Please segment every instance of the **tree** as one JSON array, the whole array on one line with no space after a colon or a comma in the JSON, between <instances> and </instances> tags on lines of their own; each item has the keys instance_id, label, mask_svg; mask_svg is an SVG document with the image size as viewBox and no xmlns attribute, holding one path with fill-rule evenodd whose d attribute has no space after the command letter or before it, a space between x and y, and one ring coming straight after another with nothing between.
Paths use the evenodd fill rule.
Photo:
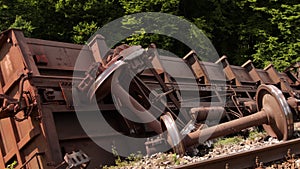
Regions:
<instances>
[{"instance_id":1,"label":"tree","mask_svg":"<svg viewBox=\"0 0 300 169\"><path fill-rule=\"evenodd\" d=\"M96 0L0 0L0 30L2 31L11 27L24 29L26 36L44 39L77 43L85 43L94 32L109 22L125 15L143 12L161 12L176 15L186 19L193 23L205 33L211 40L220 55L227 55L231 64L240 65L249 59L252 59L258 67L263 67L270 63L274 64L276 68L282 69L292 63L300 60L299 53L299 29L300 5L297 0L292 0L283 2L276 0L151 0L147 1L137 0L104 0L100 1ZM118 43L125 43L146 46L153 42L156 43L158 48L165 49L183 57L190 49L182 43L172 38L156 34L152 34L146 33L145 29L139 29L130 36ZM127 17L118 26L122 29L129 29L139 27L139 21ZM170 34L175 33L171 31L175 26L167 23L161 28L171 30ZM193 38L189 33L194 30L187 29L187 37ZM113 35L117 36L122 32L118 32Z\"/></svg>"},{"instance_id":2,"label":"tree","mask_svg":"<svg viewBox=\"0 0 300 169\"><path fill-rule=\"evenodd\" d=\"M259 3L252 2L251 6L254 11L261 12L268 15L267 21L272 29L260 29L257 34L261 36L261 38L255 46L256 51L253 55L255 63L264 66L268 64L273 63L276 68L281 70L287 67L292 63L300 60L299 53L300 55L300 41L299 37L300 33L300 4L295 1L290 1L283 4L278 2L270 1L266 6L260 6Z\"/></svg>"},{"instance_id":3,"label":"tree","mask_svg":"<svg viewBox=\"0 0 300 169\"><path fill-rule=\"evenodd\" d=\"M275 0L203 0L186 0L181 2L180 10L180 14L191 21L193 21L199 27L204 30L211 39L213 43L220 55L224 54L228 56L230 63L240 65L249 59L253 59L257 67L263 67L270 63L274 64L276 68L281 69L296 61L299 61L299 19L300 15L299 10L299 3L295 0L283 2Z\"/></svg>"},{"instance_id":4,"label":"tree","mask_svg":"<svg viewBox=\"0 0 300 169\"><path fill-rule=\"evenodd\" d=\"M97 31L101 27L107 23L124 15L124 11L120 5L119 1L113 0L114 1L105 0L101 1L95 0L76 0L78 1L72 0L58 0L55 4L55 10L59 13L64 16L65 24L66 27L62 30L61 34L67 35L73 42L78 43L85 43L91 35Z\"/></svg>"},{"instance_id":5,"label":"tree","mask_svg":"<svg viewBox=\"0 0 300 169\"><path fill-rule=\"evenodd\" d=\"M125 12L125 14L131 14L143 12L159 12L172 14L177 15L179 8L179 0L152 0L148 1L140 0L119 0L121 5ZM163 35L146 33L145 29L141 27L141 29L137 31L129 37L125 39L122 43L128 43L132 45L138 45L147 46L152 43L155 43L157 47L163 49L171 51L174 53L182 55L182 52L177 49L182 49L179 42L172 38ZM123 23L123 29L131 29L139 26L140 21L135 20L135 18L127 18ZM165 25L165 28L160 29L167 29L173 26L169 25ZM143 20L155 20L155 18L146 18ZM155 22L159 23L159 19ZM175 44L177 44L177 48L175 48ZM163 23L159 25L164 25Z\"/></svg>"}]
</instances>

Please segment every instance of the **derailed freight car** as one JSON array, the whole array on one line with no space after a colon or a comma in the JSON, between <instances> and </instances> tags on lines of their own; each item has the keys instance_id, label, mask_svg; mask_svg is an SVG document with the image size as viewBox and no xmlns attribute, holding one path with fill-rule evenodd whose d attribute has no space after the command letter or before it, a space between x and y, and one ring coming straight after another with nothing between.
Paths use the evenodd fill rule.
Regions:
<instances>
[{"instance_id":1,"label":"derailed freight car","mask_svg":"<svg viewBox=\"0 0 300 169\"><path fill-rule=\"evenodd\" d=\"M89 49L83 50L83 46L72 44L29 38L24 37L22 31L13 29L3 32L0 36L0 65L1 69L0 80L1 107L0 134L0 168L4 168L15 161L17 162L16 168L54 168L64 162L64 154L80 150L86 153L93 158L89 165L93 168L98 167L102 164L108 164L114 162L114 157L109 153L99 147L85 134L78 121L72 105L73 103L71 91L72 76L74 71L84 74L90 65L95 62L93 55ZM82 67L73 70L77 57L82 49L86 54L85 63L81 63ZM13 111L14 109L21 110L20 112ZM107 137L112 137L109 133ZM67 167L62 164L62 168ZM101 137L105 137L105 133Z\"/></svg>"},{"instance_id":2,"label":"derailed freight car","mask_svg":"<svg viewBox=\"0 0 300 169\"><path fill-rule=\"evenodd\" d=\"M244 125L248 120L244 116L253 115L261 119L250 124L253 125L264 125L265 129L271 136L286 140L293 134L293 122L299 120L300 103L299 98L300 83L298 75L300 66L296 64L283 73L278 73L271 65L265 69L256 69L250 61L241 66L231 66L225 57L220 58L216 63L202 62L192 51L182 59L176 57L159 55L153 43L146 49L136 46L121 45L112 50L107 50L103 36L97 36L86 46L30 38L26 38L20 30L7 30L0 35L0 98L1 104L0 119L0 169L11 163L17 161L17 168L61 168L81 166L91 168L99 168L106 164L112 164L115 158L108 148L127 149L126 152L135 152L139 150L150 154L159 151L165 151L171 148L177 153L182 154L188 149L196 148L199 143L199 133L207 133L211 135L201 141L227 134L235 130L237 123L239 129L251 126ZM269 111L261 113L262 119L256 112L261 111L265 106L276 105L281 110L271 115ZM143 144L120 146L124 144L124 136L141 139ZM79 117L91 117L87 123L94 128L89 131L81 125ZM93 119L100 109L105 121L99 121ZM129 92L125 90L120 84L128 79ZM236 119L240 120L229 123L224 123L219 129L216 121L227 122ZM266 116L273 117L276 125L270 125ZM139 123L126 116L127 112L141 121ZM212 134L210 130L213 125L219 133ZM106 129L108 123L115 132ZM80 64L76 64L79 56L84 56L80 60ZM117 91L118 95L111 94L113 90ZM93 105L92 101L97 101L97 107ZM221 131L227 127L229 132ZM114 78L112 82L112 74L117 74ZM100 146L106 144L106 149ZM267 102L262 100L272 100Z\"/></svg>"}]
</instances>

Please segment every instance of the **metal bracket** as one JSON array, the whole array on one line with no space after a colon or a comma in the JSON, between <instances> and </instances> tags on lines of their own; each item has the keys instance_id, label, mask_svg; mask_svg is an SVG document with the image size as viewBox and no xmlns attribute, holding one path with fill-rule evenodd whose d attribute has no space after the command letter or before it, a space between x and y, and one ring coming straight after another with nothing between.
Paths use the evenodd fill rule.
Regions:
<instances>
[{"instance_id":1,"label":"metal bracket","mask_svg":"<svg viewBox=\"0 0 300 169\"><path fill-rule=\"evenodd\" d=\"M30 74L24 75L23 73L20 77L19 88L19 95L20 95L18 99L13 98L9 96L2 94L0 94L0 100L2 103L1 107L0 108L0 119L10 117L14 117L15 120L20 122L28 118L36 105L37 104L35 99L32 96L30 92L31 91L24 91L24 82L29 79ZM23 110L24 114L24 117L20 118L19 118L14 115Z\"/></svg>"},{"instance_id":2,"label":"metal bracket","mask_svg":"<svg viewBox=\"0 0 300 169\"><path fill-rule=\"evenodd\" d=\"M101 72L100 71L100 67L102 67L102 66L100 62L96 62L92 64L85 73L85 76L83 80L78 84L77 88L81 91L83 92L87 90L92 84L95 80L95 79L98 75L99 73L103 73Z\"/></svg>"},{"instance_id":3,"label":"metal bracket","mask_svg":"<svg viewBox=\"0 0 300 169\"><path fill-rule=\"evenodd\" d=\"M1 107L0 108L0 119L13 116L15 114L14 111L15 105L18 104L18 100L6 95L2 94L0 94Z\"/></svg>"},{"instance_id":4,"label":"metal bracket","mask_svg":"<svg viewBox=\"0 0 300 169\"><path fill-rule=\"evenodd\" d=\"M62 93L62 95L64 99L66 102L67 107L71 109L72 108L74 107L72 92L72 83L70 82L61 82L59 83Z\"/></svg>"},{"instance_id":5,"label":"metal bracket","mask_svg":"<svg viewBox=\"0 0 300 169\"><path fill-rule=\"evenodd\" d=\"M88 164L90 163L90 159L85 153L80 150L78 151L74 151L71 153L70 154L66 153L66 156L65 154L64 159L65 161L68 165L66 169L70 169L76 167L80 167L82 169L87 168Z\"/></svg>"}]
</instances>

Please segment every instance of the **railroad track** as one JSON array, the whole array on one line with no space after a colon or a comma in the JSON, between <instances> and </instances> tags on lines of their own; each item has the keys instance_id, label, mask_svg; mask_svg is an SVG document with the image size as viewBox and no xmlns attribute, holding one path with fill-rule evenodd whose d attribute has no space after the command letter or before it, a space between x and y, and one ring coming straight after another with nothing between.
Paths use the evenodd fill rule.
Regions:
<instances>
[{"instance_id":1,"label":"railroad track","mask_svg":"<svg viewBox=\"0 0 300 169\"><path fill-rule=\"evenodd\" d=\"M287 141L278 143L273 145L269 145L262 148L260 148L245 152L231 154L218 157L211 159L204 160L200 162L174 167L177 169L183 168L186 169L197 169L202 168L200 169L231 168L236 169L249 168L253 168L256 164L256 160L257 158L262 162L266 163L282 159L284 158L290 148L292 154L300 154L300 138L299 138Z\"/></svg>"}]
</instances>

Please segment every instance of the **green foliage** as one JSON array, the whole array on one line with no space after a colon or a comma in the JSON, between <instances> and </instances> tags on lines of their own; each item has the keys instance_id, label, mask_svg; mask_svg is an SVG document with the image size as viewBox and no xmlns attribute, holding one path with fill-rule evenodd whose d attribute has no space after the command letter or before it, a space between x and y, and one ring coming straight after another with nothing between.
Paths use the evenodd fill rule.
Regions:
<instances>
[{"instance_id":1,"label":"green foliage","mask_svg":"<svg viewBox=\"0 0 300 169\"><path fill-rule=\"evenodd\" d=\"M154 42L158 48L167 50L172 51L176 54L175 47L176 40L169 37L163 35L157 34L147 33L150 27L155 28L155 25L161 25L160 30L169 30L165 32L172 34L174 27L172 24L168 25L160 21L160 18L156 18L152 16L147 17L139 19L132 17L126 16L122 23L122 28L127 29L136 29L136 31L129 37L125 39L122 43L127 43L131 45L141 45L145 47ZM152 0L148 1L138 0L119 0L119 1L125 12L125 14L132 14L142 12L162 12L176 15L178 13L179 5L180 0ZM149 28L140 28L140 23L147 23L147 21L151 21L152 25L145 25ZM153 29L152 31L158 31ZM154 25L153 20L155 23ZM177 48L178 50L178 45ZM178 54L181 52L177 53Z\"/></svg>"},{"instance_id":2,"label":"green foliage","mask_svg":"<svg viewBox=\"0 0 300 169\"><path fill-rule=\"evenodd\" d=\"M236 137L223 138L218 140L214 145L216 146L231 145L237 144L241 142L242 142L243 138L240 136L234 136Z\"/></svg>"},{"instance_id":3,"label":"green foliage","mask_svg":"<svg viewBox=\"0 0 300 169\"><path fill-rule=\"evenodd\" d=\"M125 11L125 14L129 14L141 12L161 12L173 14L177 14L180 0L150 0L146 1L142 0L119 0L121 4Z\"/></svg>"},{"instance_id":4,"label":"green foliage","mask_svg":"<svg viewBox=\"0 0 300 169\"><path fill-rule=\"evenodd\" d=\"M179 165L180 164L179 155L178 156L175 152L172 156L173 161L175 165Z\"/></svg>"},{"instance_id":5,"label":"green foliage","mask_svg":"<svg viewBox=\"0 0 300 169\"><path fill-rule=\"evenodd\" d=\"M75 43L81 43L81 44L86 42L86 40L90 37L99 29L97 25L93 20L91 23L83 22L81 22L77 25L73 27L74 34L72 38Z\"/></svg>"},{"instance_id":6,"label":"green foliage","mask_svg":"<svg viewBox=\"0 0 300 169\"><path fill-rule=\"evenodd\" d=\"M267 136L266 132L264 130L263 132L256 130L252 130L254 131L250 131L248 138L250 140L254 140L258 138L263 138Z\"/></svg>"},{"instance_id":7,"label":"green foliage","mask_svg":"<svg viewBox=\"0 0 300 169\"><path fill-rule=\"evenodd\" d=\"M75 43L82 43L86 42L91 35L96 32L96 30L104 25L109 22L119 17L123 16L123 9L119 6L118 1L110 1L106 0L102 1L92 0L59 0L54 4L55 8L55 12L61 15L64 20L63 22L65 27L60 34L65 35Z\"/></svg>"},{"instance_id":8,"label":"green foliage","mask_svg":"<svg viewBox=\"0 0 300 169\"><path fill-rule=\"evenodd\" d=\"M138 151L137 154L133 153L130 154L127 158L128 161L136 162L141 160L143 157L142 153L140 152L142 151Z\"/></svg>"},{"instance_id":9,"label":"green foliage","mask_svg":"<svg viewBox=\"0 0 300 169\"><path fill-rule=\"evenodd\" d=\"M131 153L128 157L122 160L117 151L116 147L114 146L112 146L112 152L116 159L115 160L115 164L117 165L113 166L103 166L103 169L115 169L123 167L129 166L141 160L142 160L143 156L141 152L139 151L135 154L136 153Z\"/></svg>"},{"instance_id":10,"label":"green foliage","mask_svg":"<svg viewBox=\"0 0 300 169\"><path fill-rule=\"evenodd\" d=\"M14 169L17 165L17 161L12 162L14 163L9 164L6 168L7 169Z\"/></svg>"},{"instance_id":11,"label":"green foliage","mask_svg":"<svg viewBox=\"0 0 300 169\"><path fill-rule=\"evenodd\" d=\"M11 28L15 28L23 30L25 35L27 36L31 35L29 34L32 33L35 28L32 25L30 20L29 22L23 19L22 16L16 16L15 22L9 27Z\"/></svg>"},{"instance_id":12,"label":"green foliage","mask_svg":"<svg viewBox=\"0 0 300 169\"><path fill-rule=\"evenodd\" d=\"M184 16L189 19L197 23L195 19L201 20L197 26L202 28L211 39L220 54L226 54L228 57L230 62L234 64L240 65L249 59L253 59L257 67L263 67L270 63L273 63L277 69L281 69L291 64L292 62L299 61L299 19L300 15L299 10L299 4L296 0L288 1L284 3L278 1L270 0L265 1L259 0L235 0L231 1L225 0L221 1L207 0L192 0L183 2ZM188 13L184 11L190 11Z\"/></svg>"},{"instance_id":13,"label":"green foliage","mask_svg":"<svg viewBox=\"0 0 300 169\"><path fill-rule=\"evenodd\" d=\"M227 55L230 63L234 64L239 65L243 64L246 60L251 59L251 55L253 52L254 43L253 41L254 37L255 29L252 25L257 25L257 20L254 16L251 8L244 1L238 0L224 0L220 1L210 0L188 0L182 2L181 11L184 17L188 19L197 25L210 39L220 55Z\"/></svg>"},{"instance_id":14,"label":"green foliage","mask_svg":"<svg viewBox=\"0 0 300 169\"><path fill-rule=\"evenodd\" d=\"M122 163L121 157L119 155L115 146L112 146L112 153L115 157L116 158L115 163L118 164Z\"/></svg>"},{"instance_id":15,"label":"green foliage","mask_svg":"<svg viewBox=\"0 0 300 169\"><path fill-rule=\"evenodd\" d=\"M0 3L0 32L10 28L19 28L25 31L26 36L45 39L78 43L85 43L91 35L99 28L111 21L127 14L132 14L142 12L162 12L176 15L186 19L193 23L205 33L210 39L220 55L227 55L230 63L240 65L249 59L253 59L257 67L263 67L270 63L274 64L276 68L281 69L296 61L300 61L299 53L300 39L299 41L300 5L298 0L281 1L275 0L183 0L151 0L147 1L137 0L104 0L100 1L96 0L2 0ZM183 57L189 50L185 45L178 41L169 37L156 34L148 34L146 30L141 28L119 43L128 43L134 45L148 46L152 42L156 43L158 47L172 52ZM142 20L137 20L134 18L127 17L118 27L127 30L138 27ZM163 30L168 30L171 36L176 32L174 24L171 19L167 24L156 19L157 24L159 24ZM182 31L189 38L194 40L198 38L192 27ZM123 32L112 32L113 36L120 36ZM144 20L148 20L152 18L144 18ZM204 45L199 42L198 46Z\"/></svg>"},{"instance_id":16,"label":"green foliage","mask_svg":"<svg viewBox=\"0 0 300 169\"><path fill-rule=\"evenodd\" d=\"M269 23L272 28L271 30L267 29L259 29L259 35L261 36L261 40L255 45L256 53L253 54L254 60L257 64L262 64L262 66L267 66L270 62L274 64L275 68L281 70L287 67L292 63L300 60L299 53L300 55L300 41L299 37L300 33L300 5L296 2L291 1L285 4L280 4L270 1L267 6L262 7L257 4L252 4L252 8L256 11L262 12L270 17L267 18Z\"/></svg>"}]
</instances>

